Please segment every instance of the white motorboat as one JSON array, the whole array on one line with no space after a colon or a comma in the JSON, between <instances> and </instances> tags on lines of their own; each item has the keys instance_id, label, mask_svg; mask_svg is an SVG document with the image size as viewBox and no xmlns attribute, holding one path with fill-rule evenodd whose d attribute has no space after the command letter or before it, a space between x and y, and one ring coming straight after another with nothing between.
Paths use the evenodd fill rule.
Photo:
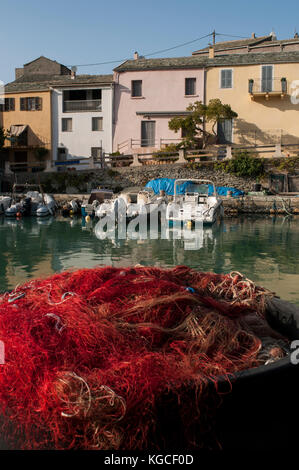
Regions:
<instances>
[{"instance_id":1,"label":"white motorboat","mask_svg":"<svg viewBox=\"0 0 299 470\"><path fill-rule=\"evenodd\" d=\"M221 218L223 215L223 206L221 198L217 194L215 185L211 180L193 179L176 179L174 185L174 194L173 201L167 204L166 215L166 220L169 224L174 223L193 223L197 222L205 224L213 224L217 218Z\"/></svg>"},{"instance_id":2,"label":"white motorboat","mask_svg":"<svg viewBox=\"0 0 299 470\"><path fill-rule=\"evenodd\" d=\"M163 203L166 206L167 197L163 191L161 194L155 194L153 190L149 188L144 189L134 188L128 188L110 200L105 201L99 205L95 213L97 217L101 218L105 216L113 214L121 216L125 216L128 220L140 215L148 215L160 208Z\"/></svg>"},{"instance_id":3,"label":"white motorboat","mask_svg":"<svg viewBox=\"0 0 299 470\"><path fill-rule=\"evenodd\" d=\"M52 215L55 213L56 207L56 203L54 199L51 195L44 193L41 185L27 184L14 184L12 193L11 202L10 206L5 210L5 216L10 217L14 217L18 214L23 215L34 215L38 217L42 217ZM17 193L17 189L25 190L29 188L32 190L26 192L24 197L18 198ZM38 187L39 191L33 189Z\"/></svg>"},{"instance_id":4,"label":"white motorboat","mask_svg":"<svg viewBox=\"0 0 299 470\"><path fill-rule=\"evenodd\" d=\"M128 188L120 193L115 195L110 199L105 199L102 203L97 206L95 213L96 217L101 218L108 216L112 216L113 214L117 217L127 217L127 213L128 207L132 204L137 204L137 197L139 189L132 188Z\"/></svg>"},{"instance_id":5,"label":"white motorboat","mask_svg":"<svg viewBox=\"0 0 299 470\"><path fill-rule=\"evenodd\" d=\"M0 215L4 213L6 209L8 209L11 204L11 197L7 196L0 196Z\"/></svg>"},{"instance_id":6,"label":"white motorboat","mask_svg":"<svg viewBox=\"0 0 299 470\"><path fill-rule=\"evenodd\" d=\"M153 190L149 188L147 188L138 192L137 197L137 202L134 204L129 204L127 208L127 216L137 216L142 214L145 215L149 215L153 213L159 211L164 204L166 210L166 204L168 201L168 197L166 196L164 191L162 191L158 194L155 194Z\"/></svg>"}]
</instances>

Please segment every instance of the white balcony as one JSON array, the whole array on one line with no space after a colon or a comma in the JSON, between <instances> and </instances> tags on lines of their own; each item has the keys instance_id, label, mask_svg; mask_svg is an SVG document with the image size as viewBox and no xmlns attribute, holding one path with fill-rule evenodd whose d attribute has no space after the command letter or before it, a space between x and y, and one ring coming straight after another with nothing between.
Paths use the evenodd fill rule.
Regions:
<instances>
[{"instance_id":1,"label":"white balcony","mask_svg":"<svg viewBox=\"0 0 299 470\"><path fill-rule=\"evenodd\" d=\"M94 111L98 111L98 112L102 111L102 101L98 99L94 100L65 100L63 103L63 112L77 112Z\"/></svg>"}]
</instances>

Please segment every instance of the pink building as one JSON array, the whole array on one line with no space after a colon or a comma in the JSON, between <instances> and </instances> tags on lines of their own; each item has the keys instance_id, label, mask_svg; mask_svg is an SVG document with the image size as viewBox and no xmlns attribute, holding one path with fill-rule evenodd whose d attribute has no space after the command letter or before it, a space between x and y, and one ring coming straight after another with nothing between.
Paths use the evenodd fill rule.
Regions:
<instances>
[{"instance_id":1,"label":"pink building","mask_svg":"<svg viewBox=\"0 0 299 470\"><path fill-rule=\"evenodd\" d=\"M182 137L180 133L176 133L168 128L168 122L172 117L186 115L186 106L197 101L204 101L204 71L203 64L205 59L200 57L191 57L156 59L147 59L139 58L135 52L135 60L126 61L114 70L115 89L113 150L126 154L134 152L147 153L171 143L178 143Z\"/></svg>"}]
</instances>

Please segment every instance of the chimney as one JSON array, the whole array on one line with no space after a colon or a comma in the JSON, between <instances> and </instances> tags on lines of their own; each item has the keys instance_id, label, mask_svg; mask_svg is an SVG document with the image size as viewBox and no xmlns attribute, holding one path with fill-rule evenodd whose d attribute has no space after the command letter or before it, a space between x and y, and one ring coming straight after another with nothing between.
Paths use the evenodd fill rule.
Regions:
<instances>
[{"instance_id":1,"label":"chimney","mask_svg":"<svg viewBox=\"0 0 299 470\"><path fill-rule=\"evenodd\" d=\"M77 68L76 66L72 66L71 69L71 79L75 79L76 78L76 74Z\"/></svg>"},{"instance_id":2,"label":"chimney","mask_svg":"<svg viewBox=\"0 0 299 470\"><path fill-rule=\"evenodd\" d=\"M135 51L134 54L134 60L138 60L139 59L139 55L137 51Z\"/></svg>"},{"instance_id":3,"label":"chimney","mask_svg":"<svg viewBox=\"0 0 299 470\"><path fill-rule=\"evenodd\" d=\"M256 38L256 36L254 32L251 34L251 38L254 39Z\"/></svg>"},{"instance_id":4,"label":"chimney","mask_svg":"<svg viewBox=\"0 0 299 470\"><path fill-rule=\"evenodd\" d=\"M209 59L215 58L214 57L215 53L214 48L211 44L209 47Z\"/></svg>"}]
</instances>

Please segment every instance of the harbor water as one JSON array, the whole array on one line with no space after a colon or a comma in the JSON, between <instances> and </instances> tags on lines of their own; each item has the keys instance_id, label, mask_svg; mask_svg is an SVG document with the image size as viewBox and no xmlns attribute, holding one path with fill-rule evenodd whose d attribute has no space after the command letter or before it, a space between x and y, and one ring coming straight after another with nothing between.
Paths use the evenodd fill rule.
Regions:
<instances>
[{"instance_id":1,"label":"harbor water","mask_svg":"<svg viewBox=\"0 0 299 470\"><path fill-rule=\"evenodd\" d=\"M107 236L104 240L98 237L95 230L96 221L86 222L80 218L64 218L59 216L54 218L37 219L33 217L18 220L1 217L0 222L0 292L11 290L18 284L34 278L46 277L54 273L75 268L88 268L107 265L120 266L128 266L137 264L170 267L177 265L186 265L199 270L220 273L239 271L258 284L273 291L282 298L299 305L299 218L283 217L242 217L227 219L197 232L191 231L191 238L186 239L174 229L168 230L162 239L159 233L153 240L149 231L147 235L123 238L114 238Z\"/></svg>"}]
</instances>

